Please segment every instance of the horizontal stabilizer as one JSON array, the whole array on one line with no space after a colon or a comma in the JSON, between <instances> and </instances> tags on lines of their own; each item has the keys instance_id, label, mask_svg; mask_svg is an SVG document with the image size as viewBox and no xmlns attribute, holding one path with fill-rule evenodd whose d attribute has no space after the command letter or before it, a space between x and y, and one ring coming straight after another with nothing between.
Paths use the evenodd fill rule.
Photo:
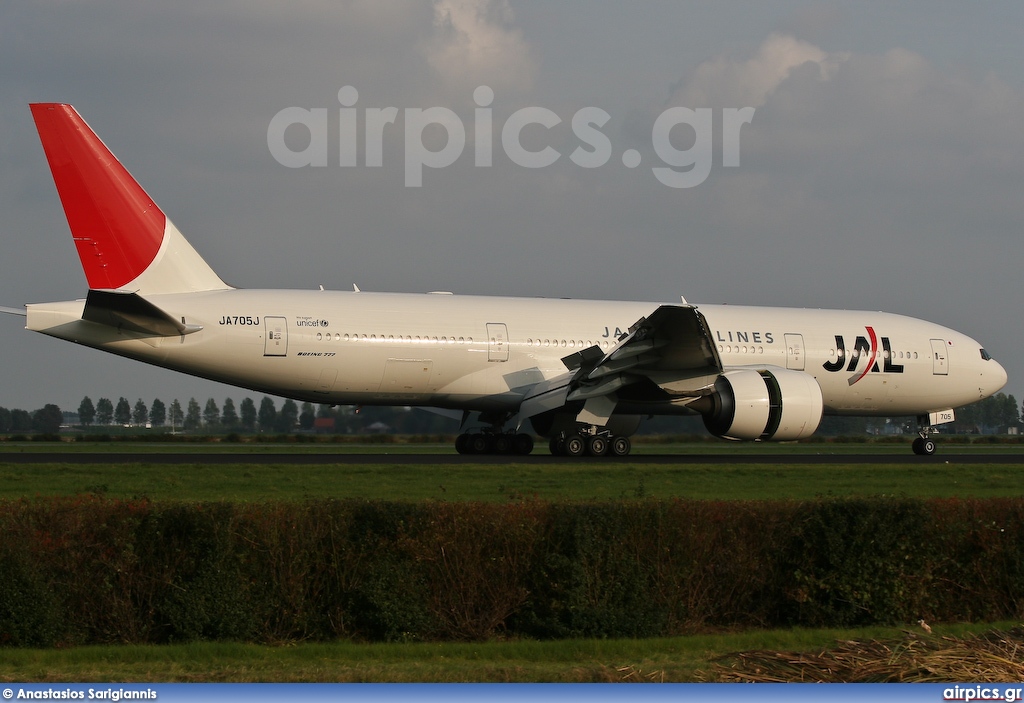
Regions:
<instances>
[{"instance_id":1,"label":"horizontal stabilizer","mask_svg":"<svg viewBox=\"0 0 1024 703\"><path fill-rule=\"evenodd\" d=\"M89 291L82 317L84 320L117 328L155 336L179 336L202 330L201 326L185 324L184 319L179 321L137 294L93 289Z\"/></svg>"}]
</instances>

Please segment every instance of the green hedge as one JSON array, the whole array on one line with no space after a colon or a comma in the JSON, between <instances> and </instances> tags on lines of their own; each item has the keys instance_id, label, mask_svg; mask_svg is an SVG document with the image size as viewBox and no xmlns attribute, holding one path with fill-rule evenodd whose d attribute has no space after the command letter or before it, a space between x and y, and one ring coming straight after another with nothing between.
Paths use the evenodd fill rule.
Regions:
<instances>
[{"instance_id":1,"label":"green hedge","mask_svg":"<svg viewBox=\"0 0 1024 703\"><path fill-rule=\"evenodd\" d=\"M225 639L268 643L343 638L369 641L668 636L718 628L897 624L917 621L1005 620L1024 617L1024 499L922 500L886 498L801 501L741 501L637 500L594 503L417 503L346 501L172 504L79 497L0 502L0 646L45 646L96 643L154 643Z\"/></svg>"}]
</instances>

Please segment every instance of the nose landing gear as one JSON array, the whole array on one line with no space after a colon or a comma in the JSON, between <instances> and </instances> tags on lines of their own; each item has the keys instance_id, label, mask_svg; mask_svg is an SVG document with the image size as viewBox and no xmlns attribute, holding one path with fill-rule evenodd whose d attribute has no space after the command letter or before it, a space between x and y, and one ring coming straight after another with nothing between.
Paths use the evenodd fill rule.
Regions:
<instances>
[{"instance_id":1,"label":"nose landing gear","mask_svg":"<svg viewBox=\"0 0 1024 703\"><path fill-rule=\"evenodd\" d=\"M937 448L934 440L930 439L930 434L936 430L930 424L930 418L927 414L918 417L919 426L918 431L920 436L913 441L912 446L912 450L916 455L925 456L930 456L934 454Z\"/></svg>"}]
</instances>

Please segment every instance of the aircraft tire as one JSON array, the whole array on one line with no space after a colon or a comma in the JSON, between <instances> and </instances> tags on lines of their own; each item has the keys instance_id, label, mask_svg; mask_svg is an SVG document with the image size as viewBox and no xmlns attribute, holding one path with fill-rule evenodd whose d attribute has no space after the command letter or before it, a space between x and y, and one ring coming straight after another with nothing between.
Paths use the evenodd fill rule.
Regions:
<instances>
[{"instance_id":1,"label":"aircraft tire","mask_svg":"<svg viewBox=\"0 0 1024 703\"><path fill-rule=\"evenodd\" d=\"M469 453L476 454L486 454L490 452L491 447L491 443L488 437L482 433L475 433L470 436L470 439L468 445L470 450Z\"/></svg>"},{"instance_id":2,"label":"aircraft tire","mask_svg":"<svg viewBox=\"0 0 1024 703\"><path fill-rule=\"evenodd\" d=\"M609 453L613 456L621 457L629 455L631 448L631 440L627 437L618 436L613 438L609 446Z\"/></svg>"},{"instance_id":3,"label":"aircraft tire","mask_svg":"<svg viewBox=\"0 0 1024 703\"><path fill-rule=\"evenodd\" d=\"M607 453L608 447L608 442L603 436L595 435L589 438L586 443L587 444L586 451L588 455L598 457L603 456Z\"/></svg>"},{"instance_id":4,"label":"aircraft tire","mask_svg":"<svg viewBox=\"0 0 1024 703\"><path fill-rule=\"evenodd\" d=\"M587 444L581 435L573 433L567 436L562 444L562 455L574 458L582 456L586 452Z\"/></svg>"},{"instance_id":5,"label":"aircraft tire","mask_svg":"<svg viewBox=\"0 0 1024 703\"><path fill-rule=\"evenodd\" d=\"M512 443L512 451L514 454L523 456L528 455L533 451L534 445L533 437L525 433L521 433L514 436Z\"/></svg>"},{"instance_id":6,"label":"aircraft tire","mask_svg":"<svg viewBox=\"0 0 1024 703\"><path fill-rule=\"evenodd\" d=\"M492 452L496 454L503 455L512 453L512 447L513 441L510 435L501 434L494 437L492 441Z\"/></svg>"},{"instance_id":7,"label":"aircraft tire","mask_svg":"<svg viewBox=\"0 0 1024 703\"><path fill-rule=\"evenodd\" d=\"M934 454L936 450L936 444L933 440L922 438L918 438L913 441L912 448L915 454L923 456L930 456Z\"/></svg>"},{"instance_id":8,"label":"aircraft tire","mask_svg":"<svg viewBox=\"0 0 1024 703\"><path fill-rule=\"evenodd\" d=\"M455 448L458 454L466 454L470 453L469 440L469 435L465 433L461 433L456 437L455 444Z\"/></svg>"}]
</instances>

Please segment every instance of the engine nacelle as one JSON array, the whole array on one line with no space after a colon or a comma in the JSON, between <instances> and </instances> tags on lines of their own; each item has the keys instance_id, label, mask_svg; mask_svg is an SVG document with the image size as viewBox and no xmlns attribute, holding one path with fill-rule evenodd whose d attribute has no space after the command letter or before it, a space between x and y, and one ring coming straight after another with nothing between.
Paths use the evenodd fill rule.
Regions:
<instances>
[{"instance_id":1,"label":"engine nacelle","mask_svg":"<svg viewBox=\"0 0 1024 703\"><path fill-rule=\"evenodd\" d=\"M809 436L818 428L823 412L823 400L820 387L813 377L803 372L778 368L767 370L742 369L727 371L717 379L709 408L701 408L705 426L713 435L728 439L749 440L794 440Z\"/></svg>"}]
</instances>

